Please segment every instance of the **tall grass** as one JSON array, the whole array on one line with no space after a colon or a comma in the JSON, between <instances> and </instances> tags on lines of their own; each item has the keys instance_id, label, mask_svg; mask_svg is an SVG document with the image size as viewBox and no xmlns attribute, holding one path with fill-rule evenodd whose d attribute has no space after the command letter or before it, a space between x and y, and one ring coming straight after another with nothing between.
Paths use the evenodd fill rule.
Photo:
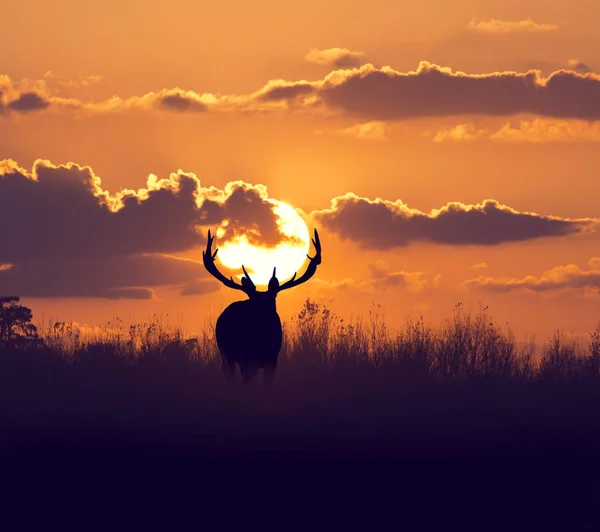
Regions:
<instances>
[{"instance_id":1,"label":"tall grass","mask_svg":"<svg viewBox=\"0 0 600 532\"><path fill-rule=\"evenodd\" d=\"M455 306L451 316L435 326L419 318L406 317L404 324L394 327L387 323L382 308L373 302L367 316L348 321L336 315L330 307L331 301L316 301L307 299L296 316L283 324L283 342L279 362L291 370L295 367L329 370L335 367L351 365L383 371L393 371L405 379L432 379L443 382L485 378L519 382L549 380L600 379L600 323L590 335L590 342L582 344L558 330L541 346L541 356L536 356L536 345L533 340L521 345L510 330L504 330L495 323L486 306L476 313L466 312L460 303ZM145 360L154 359L167 363L178 359L203 365L213 365L220 360L214 333L216 316L209 315L200 334L190 339L182 329L161 316L153 315L143 323L126 323L122 318L115 318L102 327L59 322L39 328L42 341L33 352L48 352L69 362L80 362L94 358L117 358L132 364ZM0 345L0 352L6 356L11 349Z\"/></svg>"},{"instance_id":2,"label":"tall grass","mask_svg":"<svg viewBox=\"0 0 600 532\"><path fill-rule=\"evenodd\" d=\"M465 311L460 303L455 306L452 316L442 321L437 327L424 322L423 318L407 318L402 326L395 328L388 324L380 306L372 303L366 320L361 318L349 323L334 314L326 302L316 302L308 299L300 311L285 327L285 340L282 354L288 360L301 360L330 365L341 361L367 364L373 367L384 369L392 365L401 366L416 377L428 377L443 381L458 381L475 378L493 378L518 382L546 379L599 378L600 374L600 323L590 335L590 342L582 345L559 330L541 347L541 356L536 356L537 346L533 339L520 344L511 330L504 330L494 322L486 306L475 313Z\"/></svg>"},{"instance_id":3,"label":"tall grass","mask_svg":"<svg viewBox=\"0 0 600 532\"><path fill-rule=\"evenodd\" d=\"M83 326L73 322L58 322L38 328L42 340L41 345L42 349L49 349L59 356L74 361L92 354L104 353L134 362L144 357L185 357L193 361L213 362L218 355L214 331L214 317L209 316L202 331L198 337L188 338L183 329L171 323L163 317L155 314L144 322L127 324L122 318L116 317L103 326Z\"/></svg>"}]
</instances>

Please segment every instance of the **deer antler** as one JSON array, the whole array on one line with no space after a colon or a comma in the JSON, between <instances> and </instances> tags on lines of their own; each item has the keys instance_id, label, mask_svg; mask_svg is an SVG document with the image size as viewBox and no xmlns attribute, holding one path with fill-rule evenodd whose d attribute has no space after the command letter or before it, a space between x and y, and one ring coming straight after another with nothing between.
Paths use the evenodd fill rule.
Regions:
<instances>
[{"instance_id":1,"label":"deer antler","mask_svg":"<svg viewBox=\"0 0 600 532\"><path fill-rule=\"evenodd\" d=\"M243 265L242 268L244 275L241 280L241 284L236 283L233 279L233 277L227 278L218 270L215 263L215 259L217 255L218 249L212 252L212 244L215 237L211 236L211 232L209 228L208 233L207 247L202 253L204 265L207 271L226 286L230 288L240 290L246 293L248 296L256 290L256 288L249 276Z\"/></svg>"},{"instance_id":2,"label":"deer antler","mask_svg":"<svg viewBox=\"0 0 600 532\"><path fill-rule=\"evenodd\" d=\"M321 262L321 246L318 233L316 229L314 229L314 238L311 239L316 251L315 256L311 257L307 255L310 261L306 271L302 276L296 279L296 272L291 279L280 285L279 290L280 291L294 287L307 281L315 274L317 267Z\"/></svg>"}]
</instances>

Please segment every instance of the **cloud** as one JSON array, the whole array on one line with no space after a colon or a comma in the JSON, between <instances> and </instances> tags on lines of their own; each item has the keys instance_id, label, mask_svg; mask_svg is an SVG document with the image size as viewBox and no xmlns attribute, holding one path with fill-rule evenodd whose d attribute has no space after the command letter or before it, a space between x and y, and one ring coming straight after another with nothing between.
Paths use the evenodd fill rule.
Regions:
<instances>
[{"instance_id":1,"label":"cloud","mask_svg":"<svg viewBox=\"0 0 600 532\"><path fill-rule=\"evenodd\" d=\"M482 33L495 34L520 33L527 32L532 32L536 33L554 31L560 28L556 25L552 24L542 24L534 22L531 18L523 20L515 21L508 21L497 19L492 19L488 21L480 21L476 19L472 19L467 26L468 29L474 31Z\"/></svg>"},{"instance_id":2,"label":"cloud","mask_svg":"<svg viewBox=\"0 0 600 532\"><path fill-rule=\"evenodd\" d=\"M562 60L552 60L541 58L534 58L536 59L517 60L514 65L519 65L519 68L527 70L539 70L546 74L550 74L560 70L564 70L573 71L580 74L585 74L592 73L593 69L587 64L577 59L570 59L566 61Z\"/></svg>"},{"instance_id":3,"label":"cloud","mask_svg":"<svg viewBox=\"0 0 600 532\"><path fill-rule=\"evenodd\" d=\"M270 101L293 100L301 96L309 94L315 90L312 84L306 81L291 82L287 82L283 80L270 81L270 82L254 95L254 98L263 101Z\"/></svg>"},{"instance_id":4,"label":"cloud","mask_svg":"<svg viewBox=\"0 0 600 532\"><path fill-rule=\"evenodd\" d=\"M441 275L431 276L424 272L391 271L387 265L382 261L378 261L367 265L370 271L371 280L366 283L380 290L392 289L397 287L406 288L410 291L415 292L419 292L436 287L439 283Z\"/></svg>"},{"instance_id":5,"label":"cloud","mask_svg":"<svg viewBox=\"0 0 600 532\"><path fill-rule=\"evenodd\" d=\"M347 278L339 280L327 281L320 279L315 279L311 282L328 289L343 290L377 291L402 290L406 290L413 293L420 293L434 289L440 284L441 274L433 275L423 272L415 272L395 271L391 270L387 264L382 261L367 264L370 279L364 280L357 280L353 278Z\"/></svg>"},{"instance_id":6,"label":"cloud","mask_svg":"<svg viewBox=\"0 0 600 532\"><path fill-rule=\"evenodd\" d=\"M336 47L332 48L319 50L320 49L311 49L309 53L305 56L306 60L313 63L339 68L343 68L359 66L365 61L365 54L362 52L357 52L351 51L345 48L340 48Z\"/></svg>"},{"instance_id":7,"label":"cloud","mask_svg":"<svg viewBox=\"0 0 600 532\"><path fill-rule=\"evenodd\" d=\"M584 289L585 295L600 294L600 259L594 257L590 262L591 269L583 269L574 264L570 264L553 268L545 272L539 277L529 275L521 278L495 278L482 276L463 282L463 286L472 290L484 290L496 292L507 292L524 290L541 293L571 289Z\"/></svg>"},{"instance_id":8,"label":"cloud","mask_svg":"<svg viewBox=\"0 0 600 532\"><path fill-rule=\"evenodd\" d=\"M568 62L568 66L570 69L582 74L585 74L591 72L591 71L590 67L586 64L576 59L570 59Z\"/></svg>"},{"instance_id":9,"label":"cloud","mask_svg":"<svg viewBox=\"0 0 600 532\"><path fill-rule=\"evenodd\" d=\"M50 71L46 71L44 74L44 79L47 83L61 86L74 88L87 87L102 81L103 77L99 75L94 75L82 76L75 78L69 78L54 73Z\"/></svg>"},{"instance_id":10,"label":"cloud","mask_svg":"<svg viewBox=\"0 0 600 532\"><path fill-rule=\"evenodd\" d=\"M488 268L488 264L484 262L480 263L478 263L471 266L471 269L486 269Z\"/></svg>"},{"instance_id":11,"label":"cloud","mask_svg":"<svg viewBox=\"0 0 600 532\"><path fill-rule=\"evenodd\" d=\"M236 241L243 235L249 243L257 246L274 247L283 242L297 242L294 237L283 234L278 223L279 219L274 210L276 203L268 199L267 188L263 185L251 185L238 181L228 184L220 195L213 197L207 197L203 202L201 208L204 224L220 224L219 240L223 242Z\"/></svg>"},{"instance_id":12,"label":"cloud","mask_svg":"<svg viewBox=\"0 0 600 532\"><path fill-rule=\"evenodd\" d=\"M585 121L536 119L534 120L526 120L520 121L518 125L514 126L509 123L505 125L499 130L489 135L490 140L505 142L532 142L536 143L559 142L595 142L600 141L600 123L592 123Z\"/></svg>"},{"instance_id":13,"label":"cloud","mask_svg":"<svg viewBox=\"0 0 600 532\"><path fill-rule=\"evenodd\" d=\"M427 213L410 208L400 200L390 201L379 199L372 200L349 193L332 200L330 208L312 212L311 216L325 228L337 234L344 239L352 240L364 248L387 250L417 242L427 242L451 245L493 245L509 242L516 242L545 237L555 237L582 233L593 229L599 222L595 219L569 219L519 212L494 200L488 199L476 205L453 202Z\"/></svg>"},{"instance_id":14,"label":"cloud","mask_svg":"<svg viewBox=\"0 0 600 532\"><path fill-rule=\"evenodd\" d=\"M186 91L179 88L163 89L156 92L150 92L140 96L134 96L124 99L118 96L114 96L108 100L98 101L86 101L74 98L66 99L55 97L51 98L52 105L57 109L71 112L77 115L87 115L130 112L151 112L162 111L180 113L195 113L204 112L219 103L226 104L228 99L224 97L220 101L215 95L208 93L200 93L193 91Z\"/></svg>"},{"instance_id":15,"label":"cloud","mask_svg":"<svg viewBox=\"0 0 600 532\"><path fill-rule=\"evenodd\" d=\"M157 105L169 110L180 112L203 112L207 110L207 105L194 93L188 93L181 91L172 91L159 96L156 101Z\"/></svg>"},{"instance_id":16,"label":"cloud","mask_svg":"<svg viewBox=\"0 0 600 532\"><path fill-rule=\"evenodd\" d=\"M321 134L333 134L362 140L375 141L380 141L387 140L387 133L390 127L385 122L377 121L366 122L368 123L356 124L346 128L335 130L318 130L314 133Z\"/></svg>"},{"instance_id":17,"label":"cloud","mask_svg":"<svg viewBox=\"0 0 600 532\"><path fill-rule=\"evenodd\" d=\"M23 113L45 109L45 108L49 107L50 103L47 99L34 92L22 92L16 99L9 101L6 107L11 110L21 113Z\"/></svg>"},{"instance_id":18,"label":"cloud","mask_svg":"<svg viewBox=\"0 0 600 532\"><path fill-rule=\"evenodd\" d=\"M435 135L433 139L434 142L438 143L450 141L457 142L461 142L477 140L486 134L486 130L482 129L477 129L473 124L458 124L456 126L439 130Z\"/></svg>"},{"instance_id":19,"label":"cloud","mask_svg":"<svg viewBox=\"0 0 600 532\"><path fill-rule=\"evenodd\" d=\"M378 261L367 265L370 278L366 280L357 280L352 277L330 281L322 279L315 279L311 280L315 287L319 287L331 290L355 290L365 292L399 290L404 290L414 293L421 293L435 289L439 286L441 274L433 275L423 272L392 271L383 261Z\"/></svg>"},{"instance_id":20,"label":"cloud","mask_svg":"<svg viewBox=\"0 0 600 532\"><path fill-rule=\"evenodd\" d=\"M107 100L93 102L51 95L38 94L37 106L26 106L40 110L47 102L46 108L78 115L135 111L155 112L159 110L179 112L275 112L288 111L339 114L359 118L361 122L386 121L430 117L463 116L467 115L508 116L526 114L565 119L600 120L600 76L592 73L582 74L573 70L558 70L545 77L537 69L526 72L494 72L486 74L470 74L422 61L416 71L400 72L386 66L380 68L367 64L360 67L332 71L322 79L314 81L300 80L295 81L271 80L253 93L240 95L203 93L178 89L166 89L124 99L116 96ZM11 92L17 93L13 82ZM6 79L4 91L8 94Z\"/></svg>"},{"instance_id":21,"label":"cloud","mask_svg":"<svg viewBox=\"0 0 600 532\"><path fill-rule=\"evenodd\" d=\"M372 65L365 65L360 68L331 73L318 87L317 94L326 105L343 113L371 120L397 120L423 117L473 115L505 116L528 114L559 118L600 119L600 76L593 74L581 74L571 71L559 70L544 78L538 70L524 73L510 72L496 72L489 74L468 74L423 61L415 72L401 73L388 67L376 68Z\"/></svg>"},{"instance_id":22,"label":"cloud","mask_svg":"<svg viewBox=\"0 0 600 532\"><path fill-rule=\"evenodd\" d=\"M166 89L124 99L117 96L104 101L90 102L73 99L52 98L51 102L56 108L65 109L80 115L90 115L107 113L164 111L182 113L197 112L229 112L248 113L282 111L291 108L311 107L315 102L311 96L314 91L313 84L304 80L298 81L272 80L253 93L244 95L203 93L178 88Z\"/></svg>"},{"instance_id":23,"label":"cloud","mask_svg":"<svg viewBox=\"0 0 600 532\"><path fill-rule=\"evenodd\" d=\"M315 102L311 95L315 89L314 83L302 80L298 81L271 80L253 93L240 95L204 93L179 88L163 89L125 98L116 95L106 100L90 101L75 97L64 97L59 94L62 87L73 88L85 87L92 83L91 79L69 81L47 72L45 78L38 81L22 80L17 83L5 75L0 75L0 111L5 110L18 112L51 110L57 113L65 113L80 116L113 113L136 112L153 112L162 111L180 113L225 112L237 112L241 113L279 111L291 107L296 108L305 107L310 109ZM49 93L50 85L56 89ZM35 91L29 89L33 85ZM5 101L10 98L10 102Z\"/></svg>"},{"instance_id":24,"label":"cloud","mask_svg":"<svg viewBox=\"0 0 600 532\"><path fill-rule=\"evenodd\" d=\"M10 160L0 161L0 209L6 222L0 254L0 264L12 266L0 269L0 292L20 289L20 295L44 297L122 297L143 298L151 296L150 286L182 286L187 293L198 293L209 289L201 282L206 275L201 264L166 255L197 249L205 244L205 228L225 226L220 243L235 238L243 231L254 244L273 246L288 238L281 234L274 208L277 203L270 199L265 186L233 181L221 189L202 187L198 178L193 174L180 171L163 180L150 174L144 189L124 190L114 195L102 188L102 181L90 168L73 163L54 165L48 161L37 160L30 173Z\"/></svg>"},{"instance_id":25,"label":"cloud","mask_svg":"<svg viewBox=\"0 0 600 532\"><path fill-rule=\"evenodd\" d=\"M477 128L474 124L470 123L459 124L453 127L441 129L434 133L426 132L425 134L433 137L433 142L466 142L480 140L489 140L497 142L521 142L540 143L563 142L595 142L600 141L600 123L581 120L562 120L537 118L532 120L522 120L516 123L508 122L498 129L494 130Z\"/></svg>"},{"instance_id":26,"label":"cloud","mask_svg":"<svg viewBox=\"0 0 600 532\"><path fill-rule=\"evenodd\" d=\"M179 88L165 89L127 98L123 98L117 95L105 100L91 101L73 96L77 91L101 80L101 76L89 76L72 80L46 72L44 79L35 81L27 79L16 81L5 75L0 75L0 109L3 103L8 111L25 112L50 110L59 113L66 113L78 116L84 115L139 111L201 112L207 110L209 106L218 103L225 106L230 102L226 95L220 99L209 93L199 93L192 91L185 91ZM67 97L61 96L61 92L66 89L71 96Z\"/></svg>"},{"instance_id":27,"label":"cloud","mask_svg":"<svg viewBox=\"0 0 600 532\"><path fill-rule=\"evenodd\" d=\"M183 286L182 295L193 286L196 294L207 293L219 290L219 285L206 278L203 263L155 254L151 255L113 256L101 257L46 258L42 261L35 260L18 263L8 270L0 273L0 293L15 293L25 297L91 297L115 299L150 299L153 295L152 287L163 286Z\"/></svg>"},{"instance_id":28,"label":"cloud","mask_svg":"<svg viewBox=\"0 0 600 532\"><path fill-rule=\"evenodd\" d=\"M592 268L600 270L600 257L592 257L588 262L588 263Z\"/></svg>"}]
</instances>

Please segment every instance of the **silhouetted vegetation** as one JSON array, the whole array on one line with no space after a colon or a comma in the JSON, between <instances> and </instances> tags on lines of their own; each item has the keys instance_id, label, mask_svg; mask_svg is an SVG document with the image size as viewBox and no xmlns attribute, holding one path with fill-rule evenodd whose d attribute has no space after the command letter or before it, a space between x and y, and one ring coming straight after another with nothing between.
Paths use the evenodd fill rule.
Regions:
<instances>
[{"instance_id":1,"label":"silhouetted vegetation","mask_svg":"<svg viewBox=\"0 0 600 532\"><path fill-rule=\"evenodd\" d=\"M510 330L504 331L494 323L486 308L475 314L463 310L461 304L457 304L451 317L436 327L419 319L408 319L400 328L391 328L386 322L381 308L373 303L367 317L348 323L334 314L326 302L318 302L307 299L299 313L283 326L284 334L281 353L288 371L313 369L329 373L336 368L355 367L367 372L392 372L402 382L408 381L465 382L475 379L499 380L522 383L546 380L560 381L600 379L600 323L589 337L589 342L580 342L558 329L539 350L533 340L520 344ZM208 323L199 337L187 338L182 330L155 315L145 323L126 324L121 318L115 318L102 327L60 322L42 328L40 336L33 323L31 310L18 304L19 297L0 298L0 349L3 356L10 358L13 353L26 365L36 356L54 358L57 364L102 365L102 360L115 358L130 366L142 365L148 359L158 360L165 366L187 364L207 369L220 362L212 323Z\"/></svg>"},{"instance_id":2,"label":"silhouetted vegetation","mask_svg":"<svg viewBox=\"0 0 600 532\"><path fill-rule=\"evenodd\" d=\"M420 319L409 319L397 330L386 323L381 308L373 303L366 318L349 323L335 315L326 302L317 302L307 299L298 314L283 326L283 340L281 353L282 375L277 381L281 395L290 386L319 379L331 394L351 383L350 392L356 392L364 383L374 395L385 392L385 385L397 390L401 387L433 386L445 390L449 384L456 389L483 382L510 385L568 384L575 381L580 388L588 383L600 384L600 325L590 335L589 342L579 342L558 330L539 350L533 342L519 343L510 331L503 330L494 323L486 308L475 314L464 311L460 303L455 308L451 317L436 327ZM206 386L232 393L237 387L228 386L214 371L220 366L220 356L215 340L213 323L208 323L200 337L186 338L184 332L156 315L146 323L128 324L116 317L103 327L57 322L42 329L39 336L32 320L31 310L18 304L18 298L3 298L0 319L2 338L0 345L0 380L16 383L23 389L31 378L43 380L45 370L54 378L64 372L65 385L54 393L69 393L69 378L76 382L78 373L90 373L99 386L111 387L113 383L137 373L136 385L143 385L142 376L156 370L156 378L169 376L188 382L196 394Z\"/></svg>"},{"instance_id":3,"label":"silhouetted vegetation","mask_svg":"<svg viewBox=\"0 0 600 532\"><path fill-rule=\"evenodd\" d=\"M38 342L37 328L31 323L32 319L32 314L31 309L19 304L20 298L15 296L0 297L0 346L12 348L17 348L30 347Z\"/></svg>"},{"instance_id":4,"label":"silhouetted vegetation","mask_svg":"<svg viewBox=\"0 0 600 532\"><path fill-rule=\"evenodd\" d=\"M530 518L537 523L541 517L530 505L546 505L542 522L578 523L588 519L600 438L600 326L590 334L589 342L580 342L558 331L537 350L534 342L518 343L513 334L496 325L485 308L474 314L457 305L451 317L436 326L411 318L396 329L386 322L381 308L374 304L366 317L349 323L334 314L327 303L307 300L298 314L284 325L278 373L272 389L224 379L212 321L193 339L157 316L142 324L128 324L117 318L101 328L59 322L40 328L39 339L24 346L17 338L34 337L29 309L14 311L18 299L4 302L3 324L21 315L9 328L4 324L0 349L0 420L5 452L27 453L27 460L44 455L44 468L56 463L56 442L68 450L60 458L65 464L74 456L88 465L108 455L122 467L143 456L162 456L169 465L158 477L174 482L173 461L181 461L178 475L192 467L205 490L231 489L221 475L237 470L236 483L245 482L239 475L239 453L261 453L250 484L271 479L274 485L286 487L279 504L291 504L291 494L310 493L312 504L290 524L312 524L311 512L330 511L329 527L351 505L355 518L364 526L411 516L421 523L466 522L468 516L490 516L490 523L511 524L517 512L531 511ZM432 513L424 509L434 497L438 510ZM467 514L460 513L466 497L470 500ZM310 492L302 491L301 482L313 483ZM144 461L138 474L154 466ZM318 478L329 478L329 484L320 485ZM402 496L402 515L396 498ZM133 495L123 492L123 501Z\"/></svg>"}]
</instances>

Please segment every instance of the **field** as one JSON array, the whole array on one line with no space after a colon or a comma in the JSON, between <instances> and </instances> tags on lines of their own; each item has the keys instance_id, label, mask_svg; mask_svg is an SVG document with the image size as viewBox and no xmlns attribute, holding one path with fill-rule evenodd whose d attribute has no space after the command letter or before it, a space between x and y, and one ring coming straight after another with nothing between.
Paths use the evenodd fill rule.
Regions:
<instances>
[{"instance_id":1,"label":"field","mask_svg":"<svg viewBox=\"0 0 600 532\"><path fill-rule=\"evenodd\" d=\"M0 349L0 419L5 486L9 486L5 517L21 524L174 526L178 525L287 527L302 526L376 527L381 526L444 527L560 527L571 530L598 522L600 487L598 451L600 442L600 327L590 333L589 342L576 342L560 331L541 345L519 344L511 333L496 326L485 308L470 314L457 305L451 318L435 326L411 319L395 328L387 324L376 305L363 320L349 324L332 314L326 303L307 300L298 315L285 326L285 339L273 387L262 387L260 380L249 385L223 378L210 322L200 338L190 339L157 317L148 323L127 325L117 318L100 330L57 322L40 331L41 343L17 345L5 343Z\"/></svg>"}]
</instances>

